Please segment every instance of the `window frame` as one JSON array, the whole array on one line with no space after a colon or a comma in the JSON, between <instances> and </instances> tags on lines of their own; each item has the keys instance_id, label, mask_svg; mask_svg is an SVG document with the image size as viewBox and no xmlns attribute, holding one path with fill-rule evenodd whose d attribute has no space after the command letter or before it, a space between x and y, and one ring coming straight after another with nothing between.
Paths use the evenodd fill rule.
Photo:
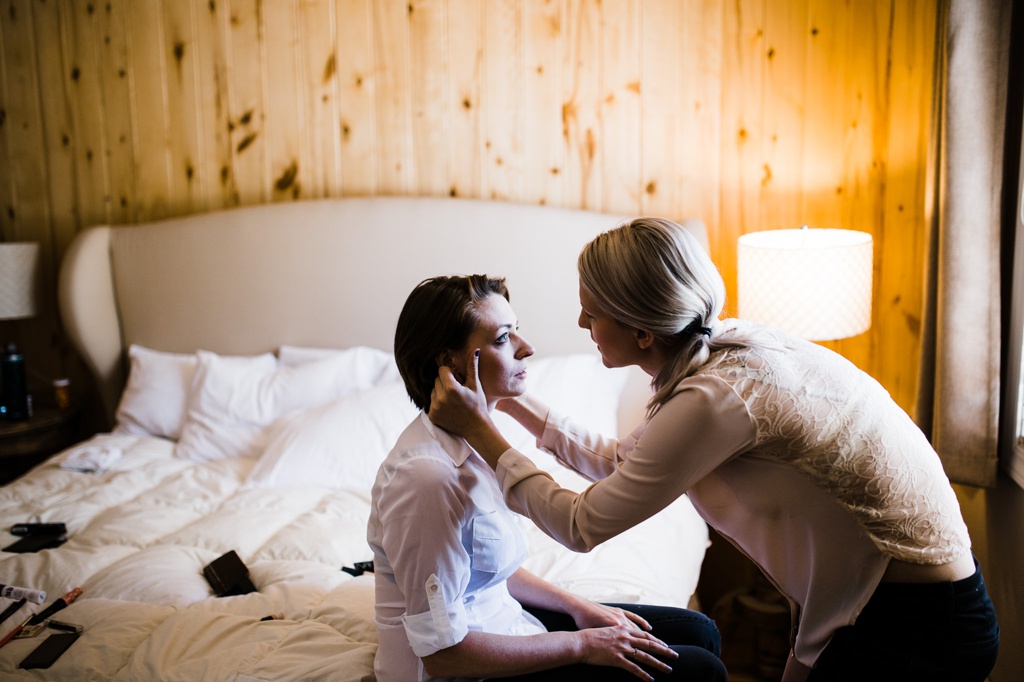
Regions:
<instances>
[{"instance_id":1,"label":"window frame","mask_svg":"<svg viewBox=\"0 0 1024 682\"><path fill-rule=\"evenodd\" d=\"M1006 354L1007 367L1001 414L1001 448L1000 459L1004 470L1020 487L1024 489L1024 372L1024 283L1024 135L1022 135L1021 152L1019 158L1018 191L1014 233L1013 276L1011 291L1010 326L1007 340L1008 346Z\"/></svg>"}]
</instances>

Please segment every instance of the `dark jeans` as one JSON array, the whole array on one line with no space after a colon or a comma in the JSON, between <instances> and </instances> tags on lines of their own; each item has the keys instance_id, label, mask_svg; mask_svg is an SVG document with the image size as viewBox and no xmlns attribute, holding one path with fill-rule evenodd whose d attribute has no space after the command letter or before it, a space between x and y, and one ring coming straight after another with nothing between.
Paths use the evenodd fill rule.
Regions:
<instances>
[{"instance_id":1,"label":"dark jeans","mask_svg":"<svg viewBox=\"0 0 1024 682\"><path fill-rule=\"evenodd\" d=\"M666 661L673 669L672 674L666 675L648 670L656 680L686 680L690 682L723 682L728 679L726 669L719 658L721 642L718 630L713 621L703 614L686 609L636 604L609 604L640 615L652 626L652 634L663 641L679 654L679 658L672 661ZM636 682L638 678L620 668L578 664L521 676L502 678L503 682ZM577 629L574 620L565 614L530 608L529 612L539 619L549 631L569 631Z\"/></svg>"},{"instance_id":2,"label":"dark jeans","mask_svg":"<svg viewBox=\"0 0 1024 682\"><path fill-rule=\"evenodd\" d=\"M995 664L998 651L1000 633L994 609L986 589L980 568L975 560L976 574L960 581L930 584L881 583L853 626L839 629L822 654L807 682L885 681L924 680L931 682L983 682Z\"/></svg>"}]
</instances>

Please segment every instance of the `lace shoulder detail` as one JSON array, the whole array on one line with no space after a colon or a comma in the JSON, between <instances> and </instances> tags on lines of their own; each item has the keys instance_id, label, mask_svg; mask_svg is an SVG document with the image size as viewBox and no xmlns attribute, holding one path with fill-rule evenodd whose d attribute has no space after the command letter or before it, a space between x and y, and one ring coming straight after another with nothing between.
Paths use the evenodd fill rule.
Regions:
<instances>
[{"instance_id":1,"label":"lace shoulder detail","mask_svg":"<svg viewBox=\"0 0 1024 682\"><path fill-rule=\"evenodd\" d=\"M895 558L916 563L942 564L969 552L969 538L957 501L939 459L921 431L882 386L843 357L816 344L776 333L766 346L724 350L699 373L713 374L731 385L744 402L756 425L757 443L752 454L773 457L792 465L855 517L882 552Z\"/></svg>"}]
</instances>

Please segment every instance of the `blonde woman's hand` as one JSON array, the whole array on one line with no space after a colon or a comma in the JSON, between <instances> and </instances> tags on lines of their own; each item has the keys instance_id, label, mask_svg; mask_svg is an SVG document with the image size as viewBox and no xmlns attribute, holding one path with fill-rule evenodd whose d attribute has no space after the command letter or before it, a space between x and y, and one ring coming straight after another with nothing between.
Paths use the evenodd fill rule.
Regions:
<instances>
[{"instance_id":1,"label":"blonde woman's hand","mask_svg":"<svg viewBox=\"0 0 1024 682\"><path fill-rule=\"evenodd\" d=\"M650 634L631 625L619 625L607 627L586 629L578 632L582 648L581 663L622 668L639 679L651 681L654 679L647 669L665 673L671 673L671 667L664 660L675 660L679 655L664 643Z\"/></svg>"},{"instance_id":2,"label":"blonde woman's hand","mask_svg":"<svg viewBox=\"0 0 1024 682\"><path fill-rule=\"evenodd\" d=\"M479 351L476 351L468 363L465 374L465 382L460 382L451 368L445 366L441 366L432 391L428 416L433 423L452 433L466 437L470 431L488 419L486 398L478 380Z\"/></svg>"},{"instance_id":3,"label":"blonde woman's hand","mask_svg":"<svg viewBox=\"0 0 1024 682\"><path fill-rule=\"evenodd\" d=\"M491 421L484 392L478 381L479 348L467 363L466 380L461 384L450 368L441 366L431 394L431 402L428 413L429 420L449 432L463 437L492 468L496 468L500 456L511 447L508 442Z\"/></svg>"}]
</instances>

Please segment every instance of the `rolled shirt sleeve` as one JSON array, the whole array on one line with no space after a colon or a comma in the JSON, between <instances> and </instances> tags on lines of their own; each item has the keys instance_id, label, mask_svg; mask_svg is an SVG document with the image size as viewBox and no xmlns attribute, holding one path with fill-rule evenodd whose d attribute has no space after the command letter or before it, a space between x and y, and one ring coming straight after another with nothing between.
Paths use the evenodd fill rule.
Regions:
<instances>
[{"instance_id":1,"label":"rolled shirt sleeve","mask_svg":"<svg viewBox=\"0 0 1024 682\"><path fill-rule=\"evenodd\" d=\"M406 611L402 619L411 646L417 656L422 657L458 643L468 634L467 616L462 598L467 588L470 574L470 558L458 533L468 500L451 470L454 466L435 457L414 458L400 468L395 476L408 477L408 482L393 486L394 495L383 521L384 534L381 542L394 568L394 579L406 599Z\"/></svg>"},{"instance_id":2,"label":"rolled shirt sleeve","mask_svg":"<svg viewBox=\"0 0 1024 682\"><path fill-rule=\"evenodd\" d=\"M545 631L541 623L525 612L509 592L506 580L518 570L527 552L527 542L519 526L521 519L507 508L491 467L463 440L434 427L423 413L408 427L380 467L371 494L371 509L366 536L374 555L375 613L379 644L375 662L376 679L394 682L411 682L429 679L421 659L460 643L471 630L500 634L532 634Z\"/></svg>"},{"instance_id":3,"label":"rolled shirt sleeve","mask_svg":"<svg viewBox=\"0 0 1024 682\"><path fill-rule=\"evenodd\" d=\"M420 657L427 656L454 645L461 641L469 632L467 613L461 599L450 600L445 594L444 583L433 573L426 581L423 588L429 608L427 612L412 616L408 615L403 616L403 623L413 652Z\"/></svg>"}]
</instances>

